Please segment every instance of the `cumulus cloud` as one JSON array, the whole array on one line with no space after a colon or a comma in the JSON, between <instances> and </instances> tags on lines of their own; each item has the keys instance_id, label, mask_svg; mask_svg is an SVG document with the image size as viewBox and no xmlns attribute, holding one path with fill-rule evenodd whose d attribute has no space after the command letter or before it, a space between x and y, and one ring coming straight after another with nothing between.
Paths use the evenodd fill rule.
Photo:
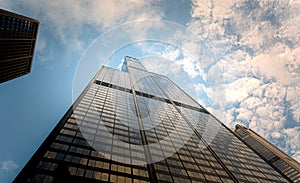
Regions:
<instances>
[{"instance_id":1,"label":"cumulus cloud","mask_svg":"<svg viewBox=\"0 0 300 183\"><path fill-rule=\"evenodd\" d=\"M42 23L49 24L49 29L51 26L53 32L57 33L62 40L68 39L68 36L72 36L72 34L80 34L87 30L85 25L91 25L95 26L99 29L102 29L117 25L125 21L129 21L145 19L152 18L159 18L161 14L158 10L153 8L143 1L104 1L90 0L86 1L76 0L56 1L32 0L27 2L20 1L19 6L24 6L32 11L36 12L36 16L40 18Z\"/></svg>"},{"instance_id":2,"label":"cumulus cloud","mask_svg":"<svg viewBox=\"0 0 300 183\"><path fill-rule=\"evenodd\" d=\"M299 11L300 5L299 0L287 1L272 1L232 0L198 1L194 0L191 15L192 19L187 25L187 30L193 33L187 35L177 31L172 37L181 37L182 41L177 43L182 50L176 49L171 49L159 52L167 60L177 59L177 62L192 81L198 80L195 87L199 97L198 101L209 109L221 110L222 97L226 94L226 118L225 123L231 127L237 123L243 123L259 133L299 160L300 128L300 43L300 15ZM26 14L30 11L34 18L41 20L41 30L48 33L40 35L40 42L37 46L37 51L49 57L54 53L51 48L57 46L55 42L51 43L46 42L43 36L52 36L54 40L59 39L65 44L70 44L72 49L71 54L75 50L83 50L91 40L86 40L86 34L98 33L111 27L130 21L149 19L161 19L163 14L157 7L153 7L150 2L140 1L118 1L78 0L52 1L40 0L16 1L0 0L2 7L13 10L20 6L23 11L19 13ZM136 31L127 32L128 36L137 36L144 37L150 25L137 25L131 29ZM168 70L173 66L166 62L154 62L160 65L159 69ZM220 81L225 83L224 88L214 88ZM191 57L185 54L179 60L180 50L193 56ZM183 71L174 66L174 72L178 73ZM146 48L153 53L158 50ZM218 77L218 82L212 79ZM220 93L212 93L217 90Z\"/></svg>"},{"instance_id":3,"label":"cumulus cloud","mask_svg":"<svg viewBox=\"0 0 300 183\"><path fill-rule=\"evenodd\" d=\"M195 66L195 61L189 58L184 58L178 61L176 62L181 65L185 72L186 71L192 78L196 78L194 77L198 76L198 71L196 67Z\"/></svg>"},{"instance_id":4,"label":"cumulus cloud","mask_svg":"<svg viewBox=\"0 0 300 183\"><path fill-rule=\"evenodd\" d=\"M241 1L237 0L225 1L216 1L193 1L194 7L191 15L192 19L188 25L188 30L198 35L196 40L187 39L182 45L192 52L197 54L197 62L202 64L192 64L186 61L186 70L192 77L197 75L193 72L197 69L203 73L209 73L214 67L218 66L223 73L222 77L225 84L226 104L226 120L224 121L228 126L232 127L237 123L242 123L251 128L297 159L299 161L300 142L300 138L298 134L300 133L300 97L300 72L299 68L300 62L300 38L299 34L300 28L299 24L300 14L298 10L300 7L300 1ZM210 93L208 96L211 100L206 100L198 99L208 108L214 108L218 102L223 100L213 100L216 96ZM201 92L209 92L212 88L204 84L197 84L202 88ZM206 49L204 53L199 46L199 40L205 42ZM204 58L209 58L206 62ZM211 57L207 56L209 53Z\"/></svg>"},{"instance_id":5,"label":"cumulus cloud","mask_svg":"<svg viewBox=\"0 0 300 183\"><path fill-rule=\"evenodd\" d=\"M234 103L245 100L252 92L253 91L260 85L260 81L258 79L249 77L245 77L236 80L226 85L226 98L228 103Z\"/></svg>"},{"instance_id":6,"label":"cumulus cloud","mask_svg":"<svg viewBox=\"0 0 300 183\"><path fill-rule=\"evenodd\" d=\"M15 163L15 162L11 160L9 160L1 162L1 170L5 172L7 172L11 170L15 170L15 169L19 168L19 165Z\"/></svg>"},{"instance_id":7,"label":"cumulus cloud","mask_svg":"<svg viewBox=\"0 0 300 183\"><path fill-rule=\"evenodd\" d=\"M295 155L294 153L292 157L296 160L298 160L299 162L300 158L300 151L296 152Z\"/></svg>"},{"instance_id":8,"label":"cumulus cloud","mask_svg":"<svg viewBox=\"0 0 300 183\"><path fill-rule=\"evenodd\" d=\"M102 33L110 28L132 21L136 21L148 19L160 19L163 15L161 11L158 7L152 5L152 3L138 0L132 0L128 1L108 0L101 1L95 0L72 0L60 1L56 0L52 1L42 0L16 1L0 0L3 7L12 11L17 10L23 10L19 13L26 15L30 13L30 17L36 18L40 21L39 40L37 47L37 55L40 61L54 59L51 53L55 53L59 47L64 47L64 54L60 57L74 57L74 53L83 52L93 40ZM131 35L139 35L147 31L147 26L136 27ZM45 50L45 45L48 48ZM65 48L66 44L69 46Z\"/></svg>"}]
</instances>

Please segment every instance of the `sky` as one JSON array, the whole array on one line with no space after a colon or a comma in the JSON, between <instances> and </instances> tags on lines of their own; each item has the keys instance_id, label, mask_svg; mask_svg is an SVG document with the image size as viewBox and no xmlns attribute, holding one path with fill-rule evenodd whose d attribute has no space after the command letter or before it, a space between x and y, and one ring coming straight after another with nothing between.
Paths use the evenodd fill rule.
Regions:
<instances>
[{"instance_id":1,"label":"sky","mask_svg":"<svg viewBox=\"0 0 300 183\"><path fill-rule=\"evenodd\" d=\"M125 55L139 58L149 71L166 75L169 77L230 128L234 128L235 124L239 123L249 127L270 141L285 152L300 162L300 11L300 0L280 1L275 0L265 1L246 0L210 1L182 1L163 1L81 0L48 1L44 0L0 0L0 7L39 20L40 25L31 74L0 84L0 182L11 182L72 104L80 92L102 64L118 69Z\"/></svg>"}]
</instances>

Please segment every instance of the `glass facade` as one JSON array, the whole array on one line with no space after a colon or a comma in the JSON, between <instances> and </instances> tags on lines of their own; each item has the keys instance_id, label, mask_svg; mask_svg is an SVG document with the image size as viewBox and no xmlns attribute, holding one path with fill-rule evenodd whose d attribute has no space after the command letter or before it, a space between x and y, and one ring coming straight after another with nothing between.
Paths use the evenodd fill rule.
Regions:
<instances>
[{"instance_id":1,"label":"glass facade","mask_svg":"<svg viewBox=\"0 0 300 183\"><path fill-rule=\"evenodd\" d=\"M136 58L126 57L121 71L106 67L102 67L84 91L16 178L13 182L57 182L61 181L84 182L189 182L289 182L285 178L249 148L231 131L216 119L200 105L166 77L153 73L148 72L142 64Z\"/></svg>"},{"instance_id":2,"label":"glass facade","mask_svg":"<svg viewBox=\"0 0 300 183\"><path fill-rule=\"evenodd\" d=\"M0 9L0 83L10 80L15 78L29 73L31 69L32 62L38 30L39 22L36 20Z\"/></svg>"},{"instance_id":3,"label":"glass facade","mask_svg":"<svg viewBox=\"0 0 300 183\"><path fill-rule=\"evenodd\" d=\"M270 164L275 167L278 171L284 175L293 182L300 182L300 164L292 158L286 154L259 135L250 129L247 128L241 125L236 125L235 133L242 139L242 141L255 151L261 156Z\"/></svg>"}]
</instances>

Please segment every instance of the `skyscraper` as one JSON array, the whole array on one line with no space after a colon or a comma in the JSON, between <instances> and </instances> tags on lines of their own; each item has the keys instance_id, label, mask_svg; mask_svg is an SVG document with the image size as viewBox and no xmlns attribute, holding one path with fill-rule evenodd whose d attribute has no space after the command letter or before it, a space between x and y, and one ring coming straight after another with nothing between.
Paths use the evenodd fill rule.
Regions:
<instances>
[{"instance_id":1,"label":"skyscraper","mask_svg":"<svg viewBox=\"0 0 300 183\"><path fill-rule=\"evenodd\" d=\"M169 79L164 76L148 72L138 59L127 56L121 71L106 67L101 68L85 89L16 178L13 182L56 182L70 180L74 182L95 182L99 181L116 182L289 182L288 178L280 174L248 147L230 130Z\"/></svg>"},{"instance_id":2,"label":"skyscraper","mask_svg":"<svg viewBox=\"0 0 300 183\"><path fill-rule=\"evenodd\" d=\"M236 125L235 132L242 140L245 144L246 144L261 156L270 164L274 166L278 169L278 171L285 175L291 180L294 182L300 182L300 163L299 163L289 156L276 147L258 134L253 131L252 130L241 125Z\"/></svg>"},{"instance_id":3,"label":"skyscraper","mask_svg":"<svg viewBox=\"0 0 300 183\"><path fill-rule=\"evenodd\" d=\"M1 9L0 10L0 72L0 83L28 74L31 70L32 61L36 42L39 23L37 20L30 18L17 14Z\"/></svg>"}]
</instances>

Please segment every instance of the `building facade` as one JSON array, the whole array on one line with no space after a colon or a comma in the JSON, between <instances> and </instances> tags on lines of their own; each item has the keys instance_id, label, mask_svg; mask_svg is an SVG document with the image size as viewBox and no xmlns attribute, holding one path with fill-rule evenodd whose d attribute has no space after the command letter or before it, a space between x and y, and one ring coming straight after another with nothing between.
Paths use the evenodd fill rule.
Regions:
<instances>
[{"instance_id":1,"label":"building facade","mask_svg":"<svg viewBox=\"0 0 300 183\"><path fill-rule=\"evenodd\" d=\"M148 72L138 59L127 56L121 71L106 67L101 68L82 93L15 179L14 182L60 182L68 180L74 182L181 182L289 182L288 178L279 173L248 147L230 130L169 79L164 76Z\"/></svg>"},{"instance_id":2,"label":"building facade","mask_svg":"<svg viewBox=\"0 0 300 183\"><path fill-rule=\"evenodd\" d=\"M245 144L246 144L256 152L268 162L268 163L277 168L277 170L288 177L291 181L296 182L300 182L300 163L299 163L288 155L272 144L258 134L253 131L252 130L241 125L236 125L235 132L242 140Z\"/></svg>"},{"instance_id":3,"label":"building facade","mask_svg":"<svg viewBox=\"0 0 300 183\"><path fill-rule=\"evenodd\" d=\"M17 14L1 9L0 10L0 72L0 83L28 74L31 70L32 61L36 42L39 23L37 20L30 18Z\"/></svg>"}]
</instances>

